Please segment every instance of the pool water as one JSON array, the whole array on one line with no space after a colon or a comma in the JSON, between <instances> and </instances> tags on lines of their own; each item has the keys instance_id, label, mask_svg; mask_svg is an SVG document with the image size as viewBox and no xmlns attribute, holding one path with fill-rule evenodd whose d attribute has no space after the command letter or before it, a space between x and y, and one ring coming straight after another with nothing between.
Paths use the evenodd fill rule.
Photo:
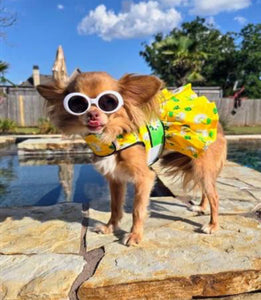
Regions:
<instances>
[{"instance_id":1,"label":"pool water","mask_svg":"<svg viewBox=\"0 0 261 300\"><path fill-rule=\"evenodd\" d=\"M0 206L4 207L8 206L47 205L52 205L60 202L69 201L77 202L90 201L94 194L97 199L101 199L109 194L105 179L99 173L95 171L91 164L74 164L61 162L53 165L46 161L46 165L29 165L19 162L19 158L14 152L0 157Z\"/></svg>"},{"instance_id":2,"label":"pool water","mask_svg":"<svg viewBox=\"0 0 261 300\"><path fill-rule=\"evenodd\" d=\"M254 140L244 141L242 140L238 142L230 141L228 143L228 153L227 157L228 159L244 166L252 168L260 172L261 172L261 140Z\"/></svg>"},{"instance_id":3,"label":"pool water","mask_svg":"<svg viewBox=\"0 0 261 300\"><path fill-rule=\"evenodd\" d=\"M72 157L66 156L54 156L45 158L39 157L32 157L26 158L18 157L15 144L10 146L0 149L0 207L29 206L37 206L52 205L63 202L75 202L80 203L95 200L95 203L106 200L108 201L109 192L107 183L103 176L98 173L90 163L89 156L77 155ZM261 141L255 142L247 142L230 142L228 149L228 159L249 167L253 168L261 172ZM127 199L133 198L133 188L129 186L127 192Z\"/></svg>"}]
</instances>

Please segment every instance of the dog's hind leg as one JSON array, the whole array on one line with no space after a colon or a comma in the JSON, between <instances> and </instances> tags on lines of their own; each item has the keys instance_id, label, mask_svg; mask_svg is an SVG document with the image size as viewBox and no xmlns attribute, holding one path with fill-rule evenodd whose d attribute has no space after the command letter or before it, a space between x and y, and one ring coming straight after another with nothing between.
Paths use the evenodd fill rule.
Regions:
<instances>
[{"instance_id":1,"label":"dog's hind leg","mask_svg":"<svg viewBox=\"0 0 261 300\"><path fill-rule=\"evenodd\" d=\"M199 205L194 204L189 207L190 210L196 212L204 212L206 210L208 202L208 199L205 193L202 193L202 196L201 201Z\"/></svg>"},{"instance_id":2,"label":"dog's hind leg","mask_svg":"<svg viewBox=\"0 0 261 300\"><path fill-rule=\"evenodd\" d=\"M115 179L108 178L110 188L111 198L111 215L110 219L106 225L104 225L100 224L96 226L95 231L99 233L108 234L113 232L119 229L119 223L123 215L123 207L125 196L126 187L126 183L114 180Z\"/></svg>"},{"instance_id":3,"label":"dog's hind leg","mask_svg":"<svg viewBox=\"0 0 261 300\"><path fill-rule=\"evenodd\" d=\"M202 227L202 231L209 234L214 232L217 230L218 230L219 225L218 220L218 212L219 202L219 198L218 194L216 190L215 184L210 184L210 186L205 187L205 189L204 193L209 202L210 206L210 214L211 214L210 218L210 222Z\"/></svg>"}]
</instances>

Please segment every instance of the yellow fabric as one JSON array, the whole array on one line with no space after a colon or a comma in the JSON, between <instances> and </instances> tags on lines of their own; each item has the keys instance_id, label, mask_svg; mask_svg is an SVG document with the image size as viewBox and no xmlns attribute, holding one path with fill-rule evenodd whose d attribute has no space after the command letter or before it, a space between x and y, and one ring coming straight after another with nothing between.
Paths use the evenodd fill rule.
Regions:
<instances>
[{"instance_id":1,"label":"yellow fabric","mask_svg":"<svg viewBox=\"0 0 261 300\"><path fill-rule=\"evenodd\" d=\"M133 132L134 133L125 133L121 135L117 136L116 140L110 145L103 143L101 139L101 135L97 134L90 134L84 137L85 141L94 153L99 156L107 156L112 154L116 151L118 151L128 147L134 144L143 143L146 149L147 154L152 147L150 137L148 130L148 127L157 129L161 125L160 120L156 121L152 121L148 126L144 126L140 127L137 133Z\"/></svg>"},{"instance_id":2,"label":"yellow fabric","mask_svg":"<svg viewBox=\"0 0 261 300\"><path fill-rule=\"evenodd\" d=\"M191 88L191 84L189 84L172 92L165 89L158 95L158 100L160 103L160 118L164 125L165 131L165 148L179 152L188 156L196 158L202 154L208 147L212 143L216 140L218 117L217 109L215 103L210 103L205 96L198 97Z\"/></svg>"},{"instance_id":3,"label":"yellow fabric","mask_svg":"<svg viewBox=\"0 0 261 300\"><path fill-rule=\"evenodd\" d=\"M158 123L161 121L163 123L165 132L165 142L164 149L174 150L193 158L196 158L206 151L209 145L216 140L218 117L217 109L215 103L210 103L206 97L202 96L198 97L191 88L191 84L189 84L172 92L166 89L162 90L157 96L160 106L160 119L148 125L152 130L157 130ZM152 147L147 126L142 126L137 133L125 133L117 137L116 141L110 145L105 144L101 142L100 135L91 134L85 137L85 141L96 155L101 156L106 156L130 146L139 142L143 143L148 153Z\"/></svg>"},{"instance_id":4,"label":"yellow fabric","mask_svg":"<svg viewBox=\"0 0 261 300\"><path fill-rule=\"evenodd\" d=\"M84 139L88 145L94 153L95 154L99 156L105 156L113 154L116 150L114 144L109 145L104 143L102 143L100 136L101 135L91 134L90 134L86 136L85 135Z\"/></svg>"}]
</instances>

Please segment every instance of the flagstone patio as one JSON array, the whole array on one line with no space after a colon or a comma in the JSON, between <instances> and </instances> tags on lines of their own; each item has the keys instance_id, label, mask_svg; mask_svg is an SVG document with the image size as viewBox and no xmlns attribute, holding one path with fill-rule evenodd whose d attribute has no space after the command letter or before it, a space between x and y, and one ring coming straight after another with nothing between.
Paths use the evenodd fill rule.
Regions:
<instances>
[{"instance_id":1,"label":"flagstone patio","mask_svg":"<svg viewBox=\"0 0 261 300\"><path fill-rule=\"evenodd\" d=\"M105 223L109 217L109 197L104 203L91 202L89 213L89 227L87 235L88 253L83 255L79 253L81 237L81 205L73 203L66 203L48 207L12 208L0 209L0 299L120 299L192 299L192 297L212 297L238 294L261 290L261 225L260 221L261 173L228 161L218 181L218 188L220 195L220 230L212 236L200 233L200 226L208 221L209 215L199 215L187 209L187 204L194 196L184 195L179 186L178 182L174 183L163 175L157 164L155 168L161 181L171 190L176 197L160 195L151 198L150 215L146 222L144 241L138 247L126 247L121 242L122 235L131 228L131 203L126 204L126 213L122 221L120 232L115 235L100 235L93 232L93 225L98 222ZM260 294L249 294L247 299L259 299Z\"/></svg>"}]
</instances>

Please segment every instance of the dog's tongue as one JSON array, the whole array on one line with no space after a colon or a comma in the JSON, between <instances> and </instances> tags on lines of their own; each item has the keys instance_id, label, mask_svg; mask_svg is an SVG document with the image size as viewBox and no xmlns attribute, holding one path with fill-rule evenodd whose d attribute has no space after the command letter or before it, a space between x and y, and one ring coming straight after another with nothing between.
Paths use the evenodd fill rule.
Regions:
<instances>
[{"instance_id":1,"label":"dog's tongue","mask_svg":"<svg viewBox=\"0 0 261 300\"><path fill-rule=\"evenodd\" d=\"M101 125L99 121L93 120L89 120L88 122L88 126L95 127L97 127Z\"/></svg>"}]
</instances>

